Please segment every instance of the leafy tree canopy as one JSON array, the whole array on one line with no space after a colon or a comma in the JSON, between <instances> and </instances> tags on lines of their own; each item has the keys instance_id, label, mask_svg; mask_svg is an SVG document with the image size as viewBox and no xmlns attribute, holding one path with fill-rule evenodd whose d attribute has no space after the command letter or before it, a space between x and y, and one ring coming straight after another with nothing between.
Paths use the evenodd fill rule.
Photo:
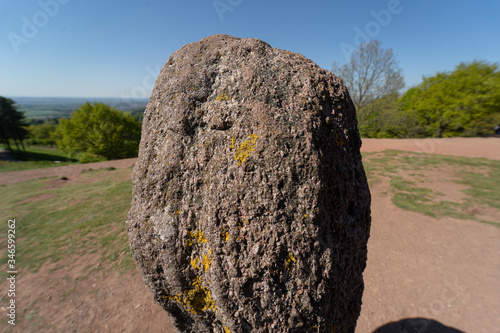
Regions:
<instances>
[{"instance_id":1,"label":"leafy tree canopy","mask_svg":"<svg viewBox=\"0 0 500 333\"><path fill-rule=\"evenodd\" d=\"M23 140L24 140L28 133L25 127L27 125L25 117L23 113L17 110L17 107L12 99L7 98L0 96L0 139L7 147L11 152L12 150L10 144L11 139L15 144L19 152L19 144L24 148Z\"/></svg>"},{"instance_id":2,"label":"leafy tree canopy","mask_svg":"<svg viewBox=\"0 0 500 333\"><path fill-rule=\"evenodd\" d=\"M35 124L29 125L27 129L29 133L27 143L35 145L54 145L56 144L53 136L57 128L57 122L51 120L47 120L40 124Z\"/></svg>"},{"instance_id":3,"label":"leafy tree canopy","mask_svg":"<svg viewBox=\"0 0 500 333\"><path fill-rule=\"evenodd\" d=\"M110 159L116 159L133 157L137 156L141 132L141 125L128 113L124 113L107 105L100 103L86 103L75 110L70 119L61 119L55 135L57 144L62 150L73 153L82 152L101 156Z\"/></svg>"},{"instance_id":4,"label":"leafy tree canopy","mask_svg":"<svg viewBox=\"0 0 500 333\"><path fill-rule=\"evenodd\" d=\"M474 61L470 63L461 63L451 72L441 72L431 77L424 77L423 82L417 86L408 90L401 99L401 110L404 114L416 117L420 125L424 127L425 135L438 137L463 135L468 136L490 134L494 126L500 122L500 72L497 64L490 64L483 61Z\"/></svg>"}]
</instances>

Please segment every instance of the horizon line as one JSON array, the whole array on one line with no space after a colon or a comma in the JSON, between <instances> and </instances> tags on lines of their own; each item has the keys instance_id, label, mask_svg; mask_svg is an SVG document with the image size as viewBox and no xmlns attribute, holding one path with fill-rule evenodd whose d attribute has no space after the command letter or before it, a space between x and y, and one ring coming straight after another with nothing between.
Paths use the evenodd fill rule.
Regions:
<instances>
[{"instance_id":1,"label":"horizon line","mask_svg":"<svg viewBox=\"0 0 500 333\"><path fill-rule=\"evenodd\" d=\"M5 97L13 99L14 98L58 98L63 99L61 98L76 99L116 99L133 100L137 100L139 101L144 100L148 100L151 98L145 98L123 97L99 97L85 96L81 97L77 96L40 96L20 95L4 95Z\"/></svg>"}]
</instances>

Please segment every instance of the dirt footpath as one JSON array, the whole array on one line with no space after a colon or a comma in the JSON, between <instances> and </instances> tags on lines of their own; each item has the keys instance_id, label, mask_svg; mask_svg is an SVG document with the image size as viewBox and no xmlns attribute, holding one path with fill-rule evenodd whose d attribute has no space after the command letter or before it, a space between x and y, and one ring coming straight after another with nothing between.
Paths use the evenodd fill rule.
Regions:
<instances>
[{"instance_id":1,"label":"dirt footpath","mask_svg":"<svg viewBox=\"0 0 500 333\"><path fill-rule=\"evenodd\" d=\"M434 138L422 139L362 139L362 145L361 152L374 152L386 150L399 150L416 152L421 153L440 154L476 158L485 158L495 160L500 160L500 137L488 137L484 138L442 138L438 139Z\"/></svg>"},{"instance_id":2,"label":"dirt footpath","mask_svg":"<svg viewBox=\"0 0 500 333\"><path fill-rule=\"evenodd\" d=\"M78 176L83 171L91 169L95 170L113 167L117 169L127 168L133 166L137 160L137 158L133 158L129 159L125 159L91 163L83 164L78 164L49 168L45 168L7 172L0 172L0 185L14 184L15 183L41 178L60 177L65 177L71 180Z\"/></svg>"}]
</instances>

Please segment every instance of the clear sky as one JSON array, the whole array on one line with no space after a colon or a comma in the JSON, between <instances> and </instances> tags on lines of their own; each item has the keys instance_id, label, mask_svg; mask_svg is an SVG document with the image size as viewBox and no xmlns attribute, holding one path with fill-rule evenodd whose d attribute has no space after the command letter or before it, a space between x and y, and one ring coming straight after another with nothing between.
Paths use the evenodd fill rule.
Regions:
<instances>
[{"instance_id":1,"label":"clear sky","mask_svg":"<svg viewBox=\"0 0 500 333\"><path fill-rule=\"evenodd\" d=\"M366 38L382 40L382 48L392 48L404 73L407 87L419 84L423 75L428 76L440 71L451 70L461 62L468 62L476 59L500 63L500 0L473 1L469 0L352 0L286 0L142 0L1 0L0 5L0 96L83 97L149 97L157 74L172 52L187 44L213 34L222 33L240 37L255 37L265 41L274 47L300 53L316 62L320 67L330 70L333 61L345 63L349 48L354 47Z\"/></svg>"}]
</instances>

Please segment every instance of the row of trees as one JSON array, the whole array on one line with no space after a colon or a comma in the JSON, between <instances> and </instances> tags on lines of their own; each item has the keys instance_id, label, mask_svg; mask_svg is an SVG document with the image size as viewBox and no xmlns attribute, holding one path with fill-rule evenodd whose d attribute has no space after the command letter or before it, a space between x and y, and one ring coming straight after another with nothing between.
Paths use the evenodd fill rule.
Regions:
<instances>
[{"instance_id":1,"label":"row of trees","mask_svg":"<svg viewBox=\"0 0 500 333\"><path fill-rule=\"evenodd\" d=\"M0 97L0 134L2 142L8 150L12 151L11 141L16 145L18 152L21 146L24 150L24 141L34 144L50 145L55 144L62 150L70 154L80 153L83 159L88 160L90 156L97 156L109 159L117 159L137 156L141 132L141 123L131 115L101 103L85 104L75 110L70 119L52 119L39 124L28 125L23 113L19 111L13 100Z\"/></svg>"},{"instance_id":2,"label":"row of trees","mask_svg":"<svg viewBox=\"0 0 500 333\"><path fill-rule=\"evenodd\" d=\"M375 40L368 43L362 43L352 55L349 63L343 65L333 64L332 72L343 79L357 108L360 134L365 137L429 137L474 136L491 134L495 125L500 124L500 71L497 64L490 64L483 61L474 61L470 63L461 63L452 72L442 72L430 77L424 77L420 84L407 90L402 96L400 92L405 85L402 72L391 49L383 50L380 41Z\"/></svg>"}]
</instances>

